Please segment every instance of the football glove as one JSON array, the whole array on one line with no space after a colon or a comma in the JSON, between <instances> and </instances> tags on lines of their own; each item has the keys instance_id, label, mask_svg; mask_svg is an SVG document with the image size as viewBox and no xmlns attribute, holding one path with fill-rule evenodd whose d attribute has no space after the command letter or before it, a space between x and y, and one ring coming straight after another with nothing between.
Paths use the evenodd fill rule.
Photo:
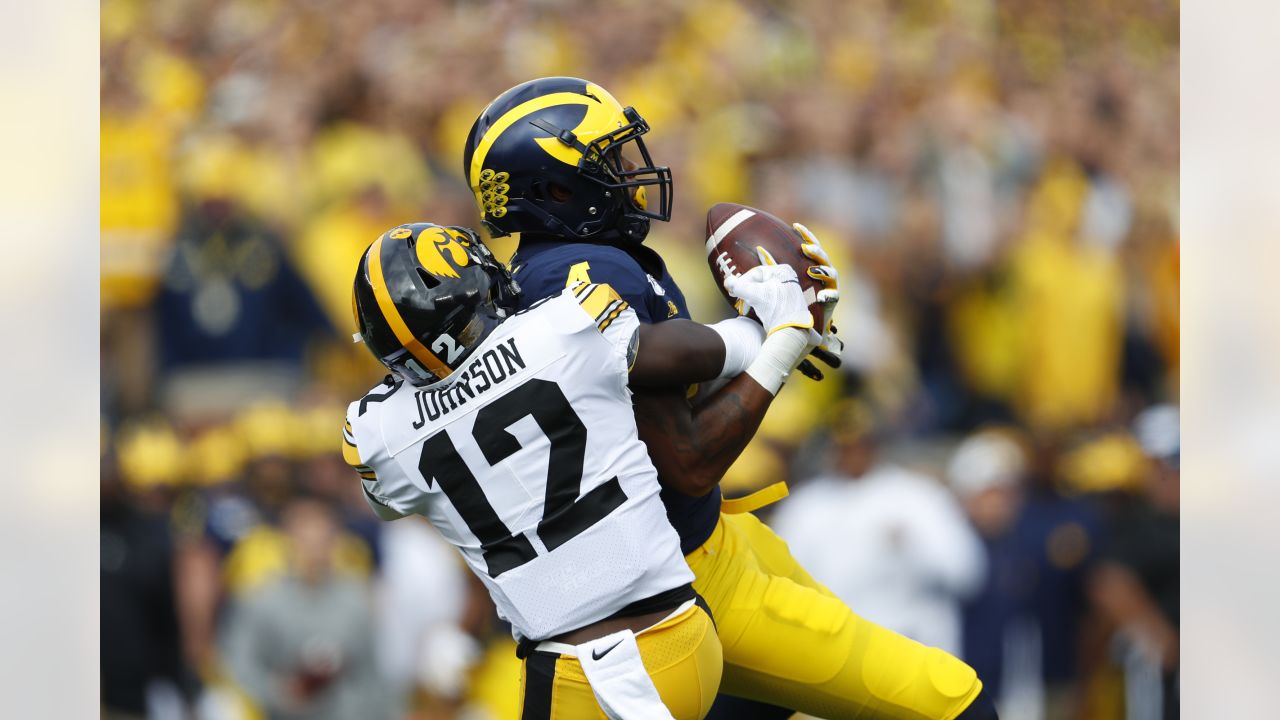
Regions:
<instances>
[{"instance_id":1,"label":"football glove","mask_svg":"<svg viewBox=\"0 0 1280 720\"><path fill-rule=\"evenodd\" d=\"M782 328L793 327L812 330L814 322L794 269L784 264L778 264L769 252L762 247L757 247L756 252L761 264L739 275L726 276L724 283L725 290L739 301L734 305L741 315L753 310L769 336Z\"/></svg>"},{"instance_id":2,"label":"football glove","mask_svg":"<svg viewBox=\"0 0 1280 720\"><path fill-rule=\"evenodd\" d=\"M838 369L842 363L840 355L844 343L836 336L836 329L832 323L835 309L840 297L839 286L839 273L832 265L828 256L817 237L802 223L793 223L793 229L805 239L801 246L802 253L816 264L807 268L806 273L809 277L822 283L825 288L816 294L816 301L823 304L825 327L821 329L822 340L811 352L812 356L820 360L830 367ZM804 360L797 369L803 374L815 380L822 380L824 375L810 360Z\"/></svg>"}]
</instances>

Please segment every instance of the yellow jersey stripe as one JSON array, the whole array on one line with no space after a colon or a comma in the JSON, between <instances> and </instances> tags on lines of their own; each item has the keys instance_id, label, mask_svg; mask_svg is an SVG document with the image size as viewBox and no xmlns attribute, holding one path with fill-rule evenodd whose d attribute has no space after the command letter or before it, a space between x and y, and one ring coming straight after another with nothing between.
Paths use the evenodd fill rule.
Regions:
<instances>
[{"instance_id":1,"label":"yellow jersey stripe","mask_svg":"<svg viewBox=\"0 0 1280 720\"><path fill-rule=\"evenodd\" d=\"M363 464L356 446L344 442L342 448L342 453L344 461L349 465L353 467L362 466Z\"/></svg>"},{"instance_id":2,"label":"yellow jersey stripe","mask_svg":"<svg viewBox=\"0 0 1280 720\"><path fill-rule=\"evenodd\" d=\"M608 284L598 284L593 286L592 290L578 299L579 303L585 311L594 321L598 322L614 303L621 301L621 297Z\"/></svg>"},{"instance_id":3,"label":"yellow jersey stripe","mask_svg":"<svg viewBox=\"0 0 1280 720\"><path fill-rule=\"evenodd\" d=\"M601 304L607 302L606 296L602 294L598 296L596 294L601 286L593 284L588 287L588 289L577 297L577 301L588 314L594 316L597 312L591 308L602 306ZM590 300L594 296L599 298L595 301Z\"/></svg>"},{"instance_id":4,"label":"yellow jersey stripe","mask_svg":"<svg viewBox=\"0 0 1280 720\"><path fill-rule=\"evenodd\" d=\"M442 379L448 376L453 371L432 352L418 341L401 316L388 292L384 278L381 261L382 237L378 237L369 251L369 271L372 288L380 310L399 341L426 369Z\"/></svg>"},{"instance_id":5,"label":"yellow jersey stripe","mask_svg":"<svg viewBox=\"0 0 1280 720\"><path fill-rule=\"evenodd\" d=\"M611 303L595 316L594 320L598 325L605 317L613 312L617 308L618 304L625 304L625 301L618 299Z\"/></svg>"}]
</instances>

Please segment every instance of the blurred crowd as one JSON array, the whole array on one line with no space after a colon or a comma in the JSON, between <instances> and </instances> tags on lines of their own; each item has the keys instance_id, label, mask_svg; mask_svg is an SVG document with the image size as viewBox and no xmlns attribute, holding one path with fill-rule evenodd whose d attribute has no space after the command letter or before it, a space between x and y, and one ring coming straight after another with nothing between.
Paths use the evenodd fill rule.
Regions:
<instances>
[{"instance_id":1,"label":"blurred crowd","mask_svg":"<svg viewBox=\"0 0 1280 720\"><path fill-rule=\"evenodd\" d=\"M102 441L102 704L111 718L503 718L514 717L518 670L509 636L457 557L421 522L376 523L338 452L342 412L385 373L350 337L350 284L360 252L387 227L415 220L475 226L477 218L461 173L461 146L478 111L505 88L538 75L577 75L601 84L651 122L650 150L676 177L675 216L649 236L686 292L695 319L710 323L730 312L704 269L704 210L717 201L743 202L807 224L828 246L845 288L835 323L846 343L845 366L822 382L793 379L723 487L730 497L786 477L793 495L764 511L808 569L864 615L922 641L957 652L979 671L1008 719L1176 717L1178 654L1179 102L1178 3L1158 0L643 1L635 2L408 0L103 0L101 97ZM514 239L492 241L504 258Z\"/></svg>"}]
</instances>

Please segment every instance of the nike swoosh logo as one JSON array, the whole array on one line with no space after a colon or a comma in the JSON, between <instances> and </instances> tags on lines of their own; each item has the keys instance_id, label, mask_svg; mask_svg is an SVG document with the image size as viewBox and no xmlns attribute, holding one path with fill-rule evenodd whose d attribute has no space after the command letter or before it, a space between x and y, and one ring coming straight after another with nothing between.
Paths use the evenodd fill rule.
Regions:
<instances>
[{"instance_id":1,"label":"nike swoosh logo","mask_svg":"<svg viewBox=\"0 0 1280 720\"><path fill-rule=\"evenodd\" d=\"M594 661L598 661L621 644L621 640L603 651L595 650L592 651L592 658Z\"/></svg>"}]
</instances>

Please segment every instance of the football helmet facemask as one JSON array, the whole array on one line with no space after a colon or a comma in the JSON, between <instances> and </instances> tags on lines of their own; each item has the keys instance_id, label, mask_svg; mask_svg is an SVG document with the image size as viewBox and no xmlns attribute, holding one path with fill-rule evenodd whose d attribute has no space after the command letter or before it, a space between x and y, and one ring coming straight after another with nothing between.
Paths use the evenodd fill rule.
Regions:
<instances>
[{"instance_id":1,"label":"football helmet facemask","mask_svg":"<svg viewBox=\"0 0 1280 720\"><path fill-rule=\"evenodd\" d=\"M624 107L600 86L577 78L553 77L529 81L513 87L491 102L474 123L464 151L464 172L488 230L496 237L518 232L545 233L576 239L642 242L648 232L651 219L667 221L671 218L672 182L669 167L655 166L642 137L650 127L634 108Z\"/></svg>"},{"instance_id":2,"label":"football helmet facemask","mask_svg":"<svg viewBox=\"0 0 1280 720\"><path fill-rule=\"evenodd\" d=\"M510 274L471 229L415 222L388 230L366 250L359 263L353 287L353 312L359 331L356 336L390 371L420 387L443 379L460 366L496 325L515 309L520 290Z\"/></svg>"}]
</instances>

